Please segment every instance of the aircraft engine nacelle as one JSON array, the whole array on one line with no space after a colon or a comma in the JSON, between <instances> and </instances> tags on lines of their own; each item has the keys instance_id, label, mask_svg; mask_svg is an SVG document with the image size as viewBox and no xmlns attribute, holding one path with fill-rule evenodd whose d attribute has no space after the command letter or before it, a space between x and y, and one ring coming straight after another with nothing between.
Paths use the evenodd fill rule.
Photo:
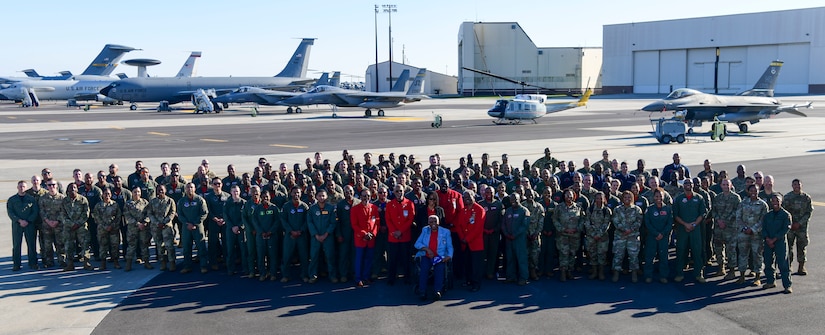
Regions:
<instances>
[{"instance_id":1,"label":"aircraft engine nacelle","mask_svg":"<svg viewBox=\"0 0 825 335\"><path fill-rule=\"evenodd\" d=\"M210 113L215 111L214 106L212 102L209 97L208 93L202 89L198 89L192 96L192 102L195 107L196 113L202 112L206 113Z\"/></svg>"},{"instance_id":2,"label":"aircraft engine nacelle","mask_svg":"<svg viewBox=\"0 0 825 335\"><path fill-rule=\"evenodd\" d=\"M120 100L111 98L102 94L97 94L95 98L96 101L103 103L103 105L109 105L120 104L121 102Z\"/></svg>"},{"instance_id":3,"label":"aircraft engine nacelle","mask_svg":"<svg viewBox=\"0 0 825 335\"><path fill-rule=\"evenodd\" d=\"M369 102L364 102L359 104L358 107L365 108L390 108L402 106L404 105L404 103L399 101L399 102L374 101L373 101L367 101Z\"/></svg>"}]
</instances>

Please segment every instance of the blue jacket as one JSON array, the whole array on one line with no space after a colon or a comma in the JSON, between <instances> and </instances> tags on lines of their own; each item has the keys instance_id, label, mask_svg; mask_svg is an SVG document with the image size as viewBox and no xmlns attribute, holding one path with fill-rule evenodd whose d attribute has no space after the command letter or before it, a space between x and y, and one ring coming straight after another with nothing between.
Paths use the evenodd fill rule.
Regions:
<instances>
[{"instance_id":1,"label":"blue jacket","mask_svg":"<svg viewBox=\"0 0 825 335\"><path fill-rule=\"evenodd\" d=\"M438 229L438 246L436 251L436 254L442 257L447 257L445 256L453 257L453 247L451 239L450 230L439 226ZM432 229L428 225L422 229L421 234L413 246L419 250L415 256L418 257L425 255L425 252L420 250L421 249L429 246L429 242Z\"/></svg>"}]
</instances>

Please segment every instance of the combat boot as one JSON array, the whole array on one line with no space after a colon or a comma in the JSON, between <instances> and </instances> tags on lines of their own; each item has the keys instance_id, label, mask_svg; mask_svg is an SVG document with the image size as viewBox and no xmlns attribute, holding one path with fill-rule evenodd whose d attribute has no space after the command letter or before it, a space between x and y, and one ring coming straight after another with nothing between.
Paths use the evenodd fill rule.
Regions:
<instances>
[{"instance_id":1,"label":"combat boot","mask_svg":"<svg viewBox=\"0 0 825 335\"><path fill-rule=\"evenodd\" d=\"M726 280L731 280L735 278L736 278L735 271L734 269L731 269L723 279Z\"/></svg>"},{"instance_id":2,"label":"combat boot","mask_svg":"<svg viewBox=\"0 0 825 335\"><path fill-rule=\"evenodd\" d=\"M87 259L84 263L84 267L83 265L84 270L93 270L94 268L91 264L89 260Z\"/></svg>"},{"instance_id":3,"label":"combat boot","mask_svg":"<svg viewBox=\"0 0 825 335\"><path fill-rule=\"evenodd\" d=\"M168 263L168 270L171 272L175 272L176 270L176 262L172 261Z\"/></svg>"},{"instance_id":4,"label":"combat boot","mask_svg":"<svg viewBox=\"0 0 825 335\"><path fill-rule=\"evenodd\" d=\"M114 258L114 268L117 269L121 269L121 264L120 266L119 260L118 258Z\"/></svg>"},{"instance_id":5,"label":"combat boot","mask_svg":"<svg viewBox=\"0 0 825 335\"><path fill-rule=\"evenodd\" d=\"M619 278L619 271L613 270L612 281L613 282L618 282Z\"/></svg>"},{"instance_id":6,"label":"combat boot","mask_svg":"<svg viewBox=\"0 0 825 335\"><path fill-rule=\"evenodd\" d=\"M104 260L103 260L100 265L99 270L103 271L107 270L107 262Z\"/></svg>"},{"instance_id":7,"label":"combat boot","mask_svg":"<svg viewBox=\"0 0 825 335\"><path fill-rule=\"evenodd\" d=\"M560 271L560 275L559 278L560 282L566 282L567 280L567 273L568 273L566 268L562 268Z\"/></svg>"},{"instance_id":8,"label":"combat boot","mask_svg":"<svg viewBox=\"0 0 825 335\"><path fill-rule=\"evenodd\" d=\"M799 262L799 264L797 274L802 276L807 275L807 271L805 267L805 262Z\"/></svg>"},{"instance_id":9,"label":"combat boot","mask_svg":"<svg viewBox=\"0 0 825 335\"><path fill-rule=\"evenodd\" d=\"M604 265L599 265L598 268L598 279L601 280L605 280L604 267Z\"/></svg>"},{"instance_id":10,"label":"combat boot","mask_svg":"<svg viewBox=\"0 0 825 335\"><path fill-rule=\"evenodd\" d=\"M755 279L751 286L753 286L757 287L762 285L760 278L761 278L761 273L757 272L755 275Z\"/></svg>"},{"instance_id":11,"label":"combat boot","mask_svg":"<svg viewBox=\"0 0 825 335\"><path fill-rule=\"evenodd\" d=\"M123 269L127 272L131 271L132 267L133 260L130 258L126 258L125 265L125 269Z\"/></svg>"},{"instance_id":12,"label":"combat boot","mask_svg":"<svg viewBox=\"0 0 825 335\"><path fill-rule=\"evenodd\" d=\"M75 269L74 264L73 258L72 260L71 258L67 261L66 265L63 270L64 272L68 271L72 271Z\"/></svg>"},{"instance_id":13,"label":"combat boot","mask_svg":"<svg viewBox=\"0 0 825 335\"><path fill-rule=\"evenodd\" d=\"M724 266L720 266L718 273L717 271L717 276L725 276L727 275L727 271L725 267Z\"/></svg>"},{"instance_id":14,"label":"combat boot","mask_svg":"<svg viewBox=\"0 0 825 335\"><path fill-rule=\"evenodd\" d=\"M530 280L531 280L535 281L539 279L534 268L530 268L529 270L529 274Z\"/></svg>"},{"instance_id":15,"label":"combat boot","mask_svg":"<svg viewBox=\"0 0 825 335\"><path fill-rule=\"evenodd\" d=\"M637 283L638 281L638 272L634 270L635 271L631 271L631 280L633 283Z\"/></svg>"},{"instance_id":16,"label":"combat boot","mask_svg":"<svg viewBox=\"0 0 825 335\"><path fill-rule=\"evenodd\" d=\"M150 263L148 259L147 259L143 261L143 264L145 269L154 269L154 268Z\"/></svg>"},{"instance_id":17,"label":"combat boot","mask_svg":"<svg viewBox=\"0 0 825 335\"><path fill-rule=\"evenodd\" d=\"M592 280L596 278L597 276L597 265L592 265L589 274L588 279Z\"/></svg>"},{"instance_id":18,"label":"combat boot","mask_svg":"<svg viewBox=\"0 0 825 335\"><path fill-rule=\"evenodd\" d=\"M744 284L745 280L745 271L741 271L740 274L740 275L736 282L738 284Z\"/></svg>"},{"instance_id":19,"label":"combat boot","mask_svg":"<svg viewBox=\"0 0 825 335\"><path fill-rule=\"evenodd\" d=\"M165 259L161 259L160 262L160 271L164 271L167 270L167 261Z\"/></svg>"}]
</instances>

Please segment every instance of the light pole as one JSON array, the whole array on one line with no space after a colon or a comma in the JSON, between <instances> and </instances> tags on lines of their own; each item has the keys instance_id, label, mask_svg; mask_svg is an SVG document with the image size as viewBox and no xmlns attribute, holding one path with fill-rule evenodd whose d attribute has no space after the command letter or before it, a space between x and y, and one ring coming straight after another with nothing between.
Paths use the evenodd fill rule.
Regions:
<instances>
[{"instance_id":1,"label":"light pole","mask_svg":"<svg viewBox=\"0 0 825 335\"><path fill-rule=\"evenodd\" d=\"M387 87L392 87L392 66L393 58L392 47L393 41L392 37L391 20L391 16L393 12L397 12L396 5L392 4L382 4L383 12L388 13L389 17L389 74L389 78L390 82Z\"/></svg>"},{"instance_id":2,"label":"light pole","mask_svg":"<svg viewBox=\"0 0 825 335\"><path fill-rule=\"evenodd\" d=\"M376 3L374 6L374 17L375 15L374 22L375 22L374 26L375 32L375 70L374 68L375 76L375 92L378 92L379 90L378 84L379 80L378 69L378 47L377 24L377 14L379 13L378 6Z\"/></svg>"}]
</instances>

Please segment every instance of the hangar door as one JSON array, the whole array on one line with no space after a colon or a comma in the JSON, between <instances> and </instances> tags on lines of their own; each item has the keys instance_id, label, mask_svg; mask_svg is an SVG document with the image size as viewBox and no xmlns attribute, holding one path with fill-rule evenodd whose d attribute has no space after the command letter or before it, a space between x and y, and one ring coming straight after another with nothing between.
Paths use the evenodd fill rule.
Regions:
<instances>
[{"instance_id":1,"label":"hangar door","mask_svg":"<svg viewBox=\"0 0 825 335\"><path fill-rule=\"evenodd\" d=\"M668 94L671 92L671 88L676 89L686 87L687 83L685 64L686 63L687 51L683 49L679 50L664 50L660 52L659 65L659 84L657 93L664 94Z\"/></svg>"},{"instance_id":2,"label":"hangar door","mask_svg":"<svg viewBox=\"0 0 825 335\"><path fill-rule=\"evenodd\" d=\"M634 93L659 93L659 76L658 72L659 68L659 51L638 51L634 53L633 76L633 81L634 85L633 90Z\"/></svg>"}]
</instances>

